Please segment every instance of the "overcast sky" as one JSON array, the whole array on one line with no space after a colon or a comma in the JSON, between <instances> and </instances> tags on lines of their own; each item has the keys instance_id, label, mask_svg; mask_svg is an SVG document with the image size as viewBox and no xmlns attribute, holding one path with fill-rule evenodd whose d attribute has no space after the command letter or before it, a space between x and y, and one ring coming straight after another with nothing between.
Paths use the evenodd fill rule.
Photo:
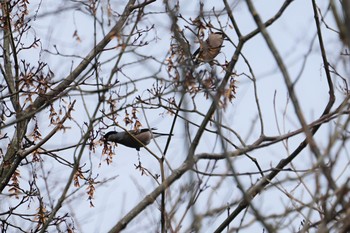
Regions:
<instances>
[{"instance_id":1,"label":"overcast sky","mask_svg":"<svg viewBox=\"0 0 350 233\"><path fill-rule=\"evenodd\" d=\"M96 190L93 208L89 207L89 202L84 191L74 194L69 205L70 210L63 208L60 212L75 210L79 222L77 226L81 232L106 232L147 194L158 186L150 176L142 176L134 166L138 161L137 151L118 144L112 164L108 165L101 156L102 146L94 153L84 155L82 162L100 181L113 177L117 177ZM267 29L283 58L293 81L296 81L305 61L305 67L295 87L305 117L309 123L320 116L328 100L328 90L319 50L311 1L297 0L291 4L278 21ZM35 63L38 59L48 63L57 81L67 76L88 52L94 48L94 21L80 5L78 9L71 1L31 1L30 6L29 17L33 17L31 22L32 28L27 34L28 42L34 37L40 38L40 48L22 53L20 58ZM279 135L274 112L275 107L278 120L282 134L298 129L300 125L295 115L293 107L288 101L286 86L271 54L260 34L244 45L243 53L253 70L257 81L257 90L267 136ZM132 53L125 55L122 62L125 66L122 70L125 76L119 75L120 86L116 86L113 90L123 93L133 88L131 84L126 86L129 77L135 80L153 75L160 69L157 77L167 78L166 66L161 68L159 62L167 59L171 41L170 21L161 0L147 6L145 12L157 12L147 15L139 25L140 29L155 26L143 40L149 40L149 45L137 48L137 53L155 58L139 63L132 63L142 58ZM243 74L250 75L249 69L241 57L235 68L237 75L237 96L222 113L222 122L239 133L247 144L254 142L260 134L253 82ZM69 134L58 133L50 143L51 149L74 144L80 138L81 132L77 126L89 120L84 113L86 107L90 111L94 110L97 99L95 95L88 96L84 99L86 106L78 95L71 95L70 99L78 101L72 115L75 120L66 124L73 127ZM186 157L189 142L184 130L185 122L178 120L167 158L173 169L178 167ZM278 192L266 192L254 199L254 204L266 213L278 213L290 204L287 197ZM151 127L156 127L161 132L168 132L173 118L162 110L139 110L140 122L147 128L147 120ZM256 158L263 170L276 165L288 153L281 144L250 153ZM232 1L233 12L243 35L257 28L247 8L245 1ZM322 27L330 63L338 67L345 73L340 64L331 63L338 61L341 48L337 35ZM237 44L237 36L233 28L229 26L222 1L203 1L205 12L215 8L215 13L225 12L220 18L223 29L233 42ZM259 1L253 1L264 22L276 13L284 1ZM224 190L224 185L214 192L211 205L220 206L236 199L240 192L230 189ZM193 19L199 14L199 1L180 0L180 14L187 20ZM214 135L207 133L202 138L196 152L222 152L221 145L214 146L217 139ZM140 149L141 163L153 173L159 173L158 163L146 150ZM136 96L147 97L147 89L152 88L153 80L137 82L137 91L126 99L127 103L133 103ZM153 232L160 227L150 225L151 219L144 220L137 217L124 232L134 232L145 227ZM236 160L234 165L238 172L258 172L255 164L245 157ZM236 48L226 40L221 52L216 58L221 65L231 58ZM305 149L304 154L293 162L297 169L308 169L313 159ZM51 177L59 177L63 180L69 176L70 171L64 171L52 161L44 165L53 170ZM97 25L97 42L103 37L119 18L103 16L104 20L111 19L111 26L103 29ZM191 50L195 51L198 46L193 35L185 28L186 22L180 19L179 23L191 43ZM212 232L227 215L222 214L203 228L203 232ZM200 93L195 101L200 112L205 113L210 105ZM247 189L258 179L260 175L239 177ZM102 82L108 78L114 63L112 63L102 67L100 74ZM156 204L146 209L152 213L147 216L157 222L159 218L159 211ZM112 49L101 55L101 62L105 61L117 55L120 50ZM119 14L122 10L126 1L110 0L110 4ZM303 140L303 134L290 139L288 147L292 150ZM315 138L321 142L327 139L328 126L324 126ZM43 135L49 131L48 125L44 115L39 118ZM225 160L217 163L215 173L227 171ZM225 75L221 68L204 65L200 69L216 69L219 79ZM42 15L56 9L69 6L73 8L57 14ZM208 183L210 195L220 178L212 178ZM244 232L261 232L262 227L256 223ZM335 27L331 13L327 13L325 19L329 27ZM190 114L189 118L198 123L203 120L198 115ZM161 149L165 146L166 138L158 138L157 142ZM207 198L198 199L198 207L207 205ZM148 148L160 154L156 144L152 142ZM61 191L62 187L52 184L52 193ZM226 136L239 145L238 139L231 133ZM318 1L321 11L326 12L326 3ZM220 27L214 16L210 16L211 22L215 27ZM190 130L192 139L198 128L191 126ZM234 186L234 180L226 179L227 186ZM67 151L62 154L72 161L72 155ZM118 40L114 39L107 47L115 46ZM123 112L117 121L123 123ZM207 163L199 163L199 168L205 167ZM334 85L339 86L340 80L335 80ZM299 196L301 191L297 189L294 194ZM190 179L191 174L185 174L186 179ZM104 126L96 124L96 130ZM107 130L119 130L116 126ZM38 14L35 18L37 8L40 3ZM76 30L79 39L73 36ZM343 95L338 91L337 96ZM252 129L253 122L257 123ZM229 145L230 150L235 149ZM281 179L287 174L282 174Z\"/></svg>"}]
</instances>

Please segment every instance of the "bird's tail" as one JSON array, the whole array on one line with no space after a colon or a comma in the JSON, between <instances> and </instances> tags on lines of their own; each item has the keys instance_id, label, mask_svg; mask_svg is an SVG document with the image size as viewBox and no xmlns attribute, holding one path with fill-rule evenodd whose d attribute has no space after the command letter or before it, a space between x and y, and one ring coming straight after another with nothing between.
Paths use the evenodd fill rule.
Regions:
<instances>
[{"instance_id":1,"label":"bird's tail","mask_svg":"<svg viewBox=\"0 0 350 233\"><path fill-rule=\"evenodd\" d=\"M167 136L174 136L174 134L160 133L156 132L152 132L154 136L154 137Z\"/></svg>"}]
</instances>

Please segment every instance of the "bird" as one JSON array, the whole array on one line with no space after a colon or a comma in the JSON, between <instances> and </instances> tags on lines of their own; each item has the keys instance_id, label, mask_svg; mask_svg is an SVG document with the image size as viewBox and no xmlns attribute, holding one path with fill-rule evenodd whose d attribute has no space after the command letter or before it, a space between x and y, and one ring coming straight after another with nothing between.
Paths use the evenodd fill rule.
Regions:
<instances>
[{"instance_id":1,"label":"bird","mask_svg":"<svg viewBox=\"0 0 350 233\"><path fill-rule=\"evenodd\" d=\"M193 53L192 57L197 64L201 62L208 62L211 64L214 59L219 53L221 49L225 37L222 32L215 32L209 34L208 38L200 43L200 47Z\"/></svg>"},{"instance_id":2,"label":"bird","mask_svg":"<svg viewBox=\"0 0 350 233\"><path fill-rule=\"evenodd\" d=\"M151 139L156 138L162 136L173 136L173 134L170 134L154 132L153 130L156 130L156 128L142 128L144 129L126 131L122 132L112 131L107 132L103 137L104 137L105 142L109 141L122 144L123 145L127 147L134 148L139 152L141 147L144 147L150 143Z\"/></svg>"}]
</instances>

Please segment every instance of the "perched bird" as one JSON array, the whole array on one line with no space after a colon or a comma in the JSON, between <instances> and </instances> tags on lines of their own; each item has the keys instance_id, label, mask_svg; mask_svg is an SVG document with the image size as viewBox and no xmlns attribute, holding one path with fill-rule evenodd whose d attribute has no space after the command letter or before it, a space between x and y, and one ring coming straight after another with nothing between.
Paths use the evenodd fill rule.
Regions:
<instances>
[{"instance_id":1,"label":"perched bird","mask_svg":"<svg viewBox=\"0 0 350 233\"><path fill-rule=\"evenodd\" d=\"M140 147L144 147L150 143L151 139L156 138L162 136L174 136L171 134L167 134L154 132L152 131L157 129L155 128L150 128L152 129L144 128L145 129L135 130L131 130L127 132L121 132L111 131L105 134L104 137L105 142L109 141L122 144L123 145L128 147L135 148L138 152L140 149Z\"/></svg>"},{"instance_id":2,"label":"perched bird","mask_svg":"<svg viewBox=\"0 0 350 233\"><path fill-rule=\"evenodd\" d=\"M221 49L224 39L224 34L221 32L215 32L210 34L209 34L208 38L204 41L200 43L200 47L194 52L193 56L192 56L196 63L205 62L209 62L210 64L219 53Z\"/></svg>"}]
</instances>

